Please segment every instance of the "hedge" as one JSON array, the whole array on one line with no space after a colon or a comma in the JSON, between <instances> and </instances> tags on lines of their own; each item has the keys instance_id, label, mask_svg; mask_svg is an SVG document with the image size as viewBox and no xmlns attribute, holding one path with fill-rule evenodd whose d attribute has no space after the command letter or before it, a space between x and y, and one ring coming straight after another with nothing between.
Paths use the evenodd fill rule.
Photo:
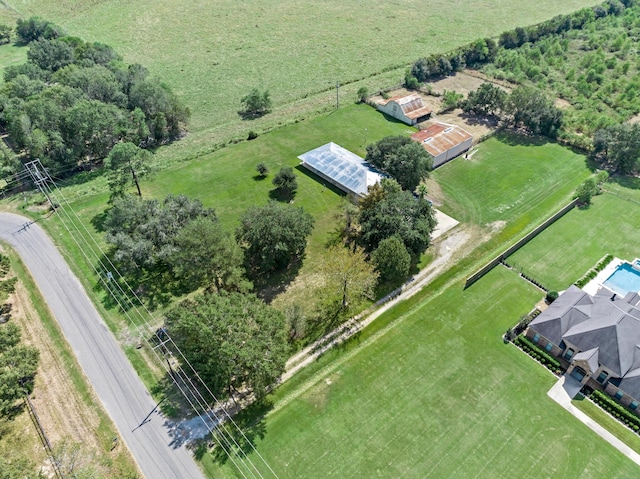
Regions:
<instances>
[{"instance_id":1,"label":"hedge","mask_svg":"<svg viewBox=\"0 0 640 479\"><path fill-rule=\"evenodd\" d=\"M640 418L606 394L597 390L591 394L590 398L604 410L612 416L622 422L636 432L640 431Z\"/></svg>"},{"instance_id":2,"label":"hedge","mask_svg":"<svg viewBox=\"0 0 640 479\"><path fill-rule=\"evenodd\" d=\"M592 268L582 277L574 283L577 287L581 288L594 278L596 277L598 273L604 269L613 259L613 255L607 254L596 266Z\"/></svg>"},{"instance_id":3,"label":"hedge","mask_svg":"<svg viewBox=\"0 0 640 479\"><path fill-rule=\"evenodd\" d=\"M561 366L560 361L540 348L525 337L521 335L515 339L514 343L524 351L538 361L544 365L554 373L559 374L561 370Z\"/></svg>"}]
</instances>

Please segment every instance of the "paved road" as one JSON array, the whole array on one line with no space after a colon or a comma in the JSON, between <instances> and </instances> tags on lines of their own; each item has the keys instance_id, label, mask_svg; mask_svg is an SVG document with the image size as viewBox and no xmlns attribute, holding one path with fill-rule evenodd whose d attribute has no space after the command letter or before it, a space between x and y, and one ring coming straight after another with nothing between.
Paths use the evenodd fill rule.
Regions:
<instances>
[{"instance_id":1,"label":"paved road","mask_svg":"<svg viewBox=\"0 0 640 479\"><path fill-rule=\"evenodd\" d=\"M31 273L51 311L57 320L79 363L120 433L120 439L125 441L140 469L147 479L183 479L204 477L189 452L183 447L175 447L176 438L171 437L163 416L157 411L148 416L156 405L88 297L76 276L72 272L45 232L36 224L23 228L29 219L14 214L0 213L0 238L14 247ZM141 425L146 417L148 421Z\"/></svg>"}]
</instances>

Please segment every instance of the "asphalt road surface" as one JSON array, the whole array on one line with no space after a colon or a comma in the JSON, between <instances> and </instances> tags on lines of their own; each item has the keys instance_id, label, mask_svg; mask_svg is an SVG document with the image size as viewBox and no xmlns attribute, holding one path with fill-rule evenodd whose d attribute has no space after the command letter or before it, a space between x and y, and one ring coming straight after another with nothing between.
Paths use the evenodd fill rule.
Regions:
<instances>
[{"instance_id":1,"label":"asphalt road surface","mask_svg":"<svg viewBox=\"0 0 640 479\"><path fill-rule=\"evenodd\" d=\"M29 270L76 356L79 363L109 415L119 431L119 438L126 443L141 471L147 479L204 478L191 455L181 444L180 438L172 437L163 417L155 408L156 404L146 389L88 297L80 283L45 232L36 224L25 227L29 222L27 218L7 213L0 213L0 238L10 244L18 253Z\"/></svg>"}]
</instances>

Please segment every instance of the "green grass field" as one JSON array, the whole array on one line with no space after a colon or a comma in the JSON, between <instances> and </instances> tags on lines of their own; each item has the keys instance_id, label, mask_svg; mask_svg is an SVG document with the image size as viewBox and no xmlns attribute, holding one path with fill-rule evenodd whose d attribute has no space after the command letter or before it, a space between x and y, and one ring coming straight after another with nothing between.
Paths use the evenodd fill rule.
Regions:
<instances>
[{"instance_id":1,"label":"green grass field","mask_svg":"<svg viewBox=\"0 0 640 479\"><path fill-rule=\"evenodd\" d=\"M552 213L549 202L555 203L563 196L568 203L575 188L590 174L585 157L559 145L541 138L531 139L510 134L499 134L477 146L478 150L468 161L461 157L435 170L433 176L443 192L445 198L442 210L460 221L482 225L498 221L511 222L516 219L520 222L526 221L528 212L546 204L548 215Z\"/></svg>"},{"instance_id":2,"label":"green grass field","mask_svg":"<svg viewBox=\"0 0 640 479\"><path fill-rule=\"evenodd\" d=\"M239 119L240 98L254 87L269 88L276 108L284 110L255 123L258 127L286 123L299 114L327 107L334 103L336 81L345 84L362 79L367 80L342 87L342 103L353 102L358 86L366 85L372 90L398 84L404 76L404 68L418 58L434 52L445 51L483 36L495 36L507 29L534 23L596 3L592 0L517 2L510 0L432 0L426 12L424 3L417 0L399 2L349 0L344 1L302 2L290 0L257 0L252 2L187 0L177 4L168 0L142 0L133 3L115 0L97 2L85 0L7 0L0 14L8 20L20 16L38 15L58 23L73 35L110 44L122 54L127 62L143 64L172 87L192 110L191 136L169 148L168 155L187 156L207 148L232 134L245 133L251 126Z\"/></svg>"},{"instance_id":3,"label":"green grass field","mask_svg":"<svg viewBox=\"0 0 640 479\"><path fill-rule=\"evenodd\" d=\"M311 255L321 253L335 226L335 216L344 195L338 190L300 166L297 156L331 141L365 157L365 143L371 143L390 135L408 135L416 130L396 121L391 121L368 105L351 105L336 112L298 123L261 136L254 140L238 144L163 171L150 183L143 185L145 194L158 198L170 193L176 194L181 193L201 199L205 205L215 209L223 223L234 229L239 223L239 216L250 206L264 204L269 200L273 188L272 179L281 167L289 166L294 168L299 186L293 204L303 207L313 215L316 221L315 230L310 242L308 251ZM257 163L265 163L270 170L267 179L259 179L256 170Z\"/></svg>"},{"instance_id":4,"label":"green grass field","mask_svg":"<svg viewBox=\"0 0 640 479\"><path fill-rule=\"evenodd\" d=\"M326 359L311 377L287 384L278 391L274 411L266 418L264 439L257 442L258 450L281 478L348 477L564 477L632 477L638 468L545 396L555 378L516 348L501 341L501 333L541 297L541 293L504 268L498 267L466 292L459 283L441 292L427 291L420 300L387 314L383 322L397 316L388 327L351 343L349 348ZM210 477L235 477L230 463L221 468L209 463Z\"/></svg>"},{"instance_id":5,"label":"green grass field","mask_svg":"<svg viewBox=\"0 0 640 479\"><path fill-rule=\"evenodd\" d=\"M552 290L560 291L565 289L579 278L600 259L607 254L630 260L640 256L640 231L638 227L640 220L639 196L638 191L612 185L611 190L617 194L608 193L595 197L591 206L587 209L574 209L543 232L509 258L509 263L524 270L527 274Z\"/></svg>"}]
</instances>

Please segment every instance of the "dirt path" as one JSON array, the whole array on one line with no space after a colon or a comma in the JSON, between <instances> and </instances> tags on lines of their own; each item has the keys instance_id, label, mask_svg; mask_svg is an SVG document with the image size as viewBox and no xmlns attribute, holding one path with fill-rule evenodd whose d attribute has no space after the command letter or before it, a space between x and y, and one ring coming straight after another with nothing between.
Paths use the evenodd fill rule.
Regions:
<instances>
[{"instance_id":1,"label":"dirt path","mask_svg":"<svg viewBox=\"0 0 640 479\"><path fill-rule=\"evenodd\" d=\"M424 269L402 287L378 301L373 308L378 308L373 311L370 309L348 321L333 331L290 358L286 365L286 369L281 379L281 383L289 379L298 371L308 365L329 349L343 342L350 337L367 326L382 314L399 302L409 298L419 291L433 280L463 254L463 248L473 235L468 228L459 225L444 237L440 238L434 247L437 247L437 254L434 260Z\"/></svg>"}]
</instances>

